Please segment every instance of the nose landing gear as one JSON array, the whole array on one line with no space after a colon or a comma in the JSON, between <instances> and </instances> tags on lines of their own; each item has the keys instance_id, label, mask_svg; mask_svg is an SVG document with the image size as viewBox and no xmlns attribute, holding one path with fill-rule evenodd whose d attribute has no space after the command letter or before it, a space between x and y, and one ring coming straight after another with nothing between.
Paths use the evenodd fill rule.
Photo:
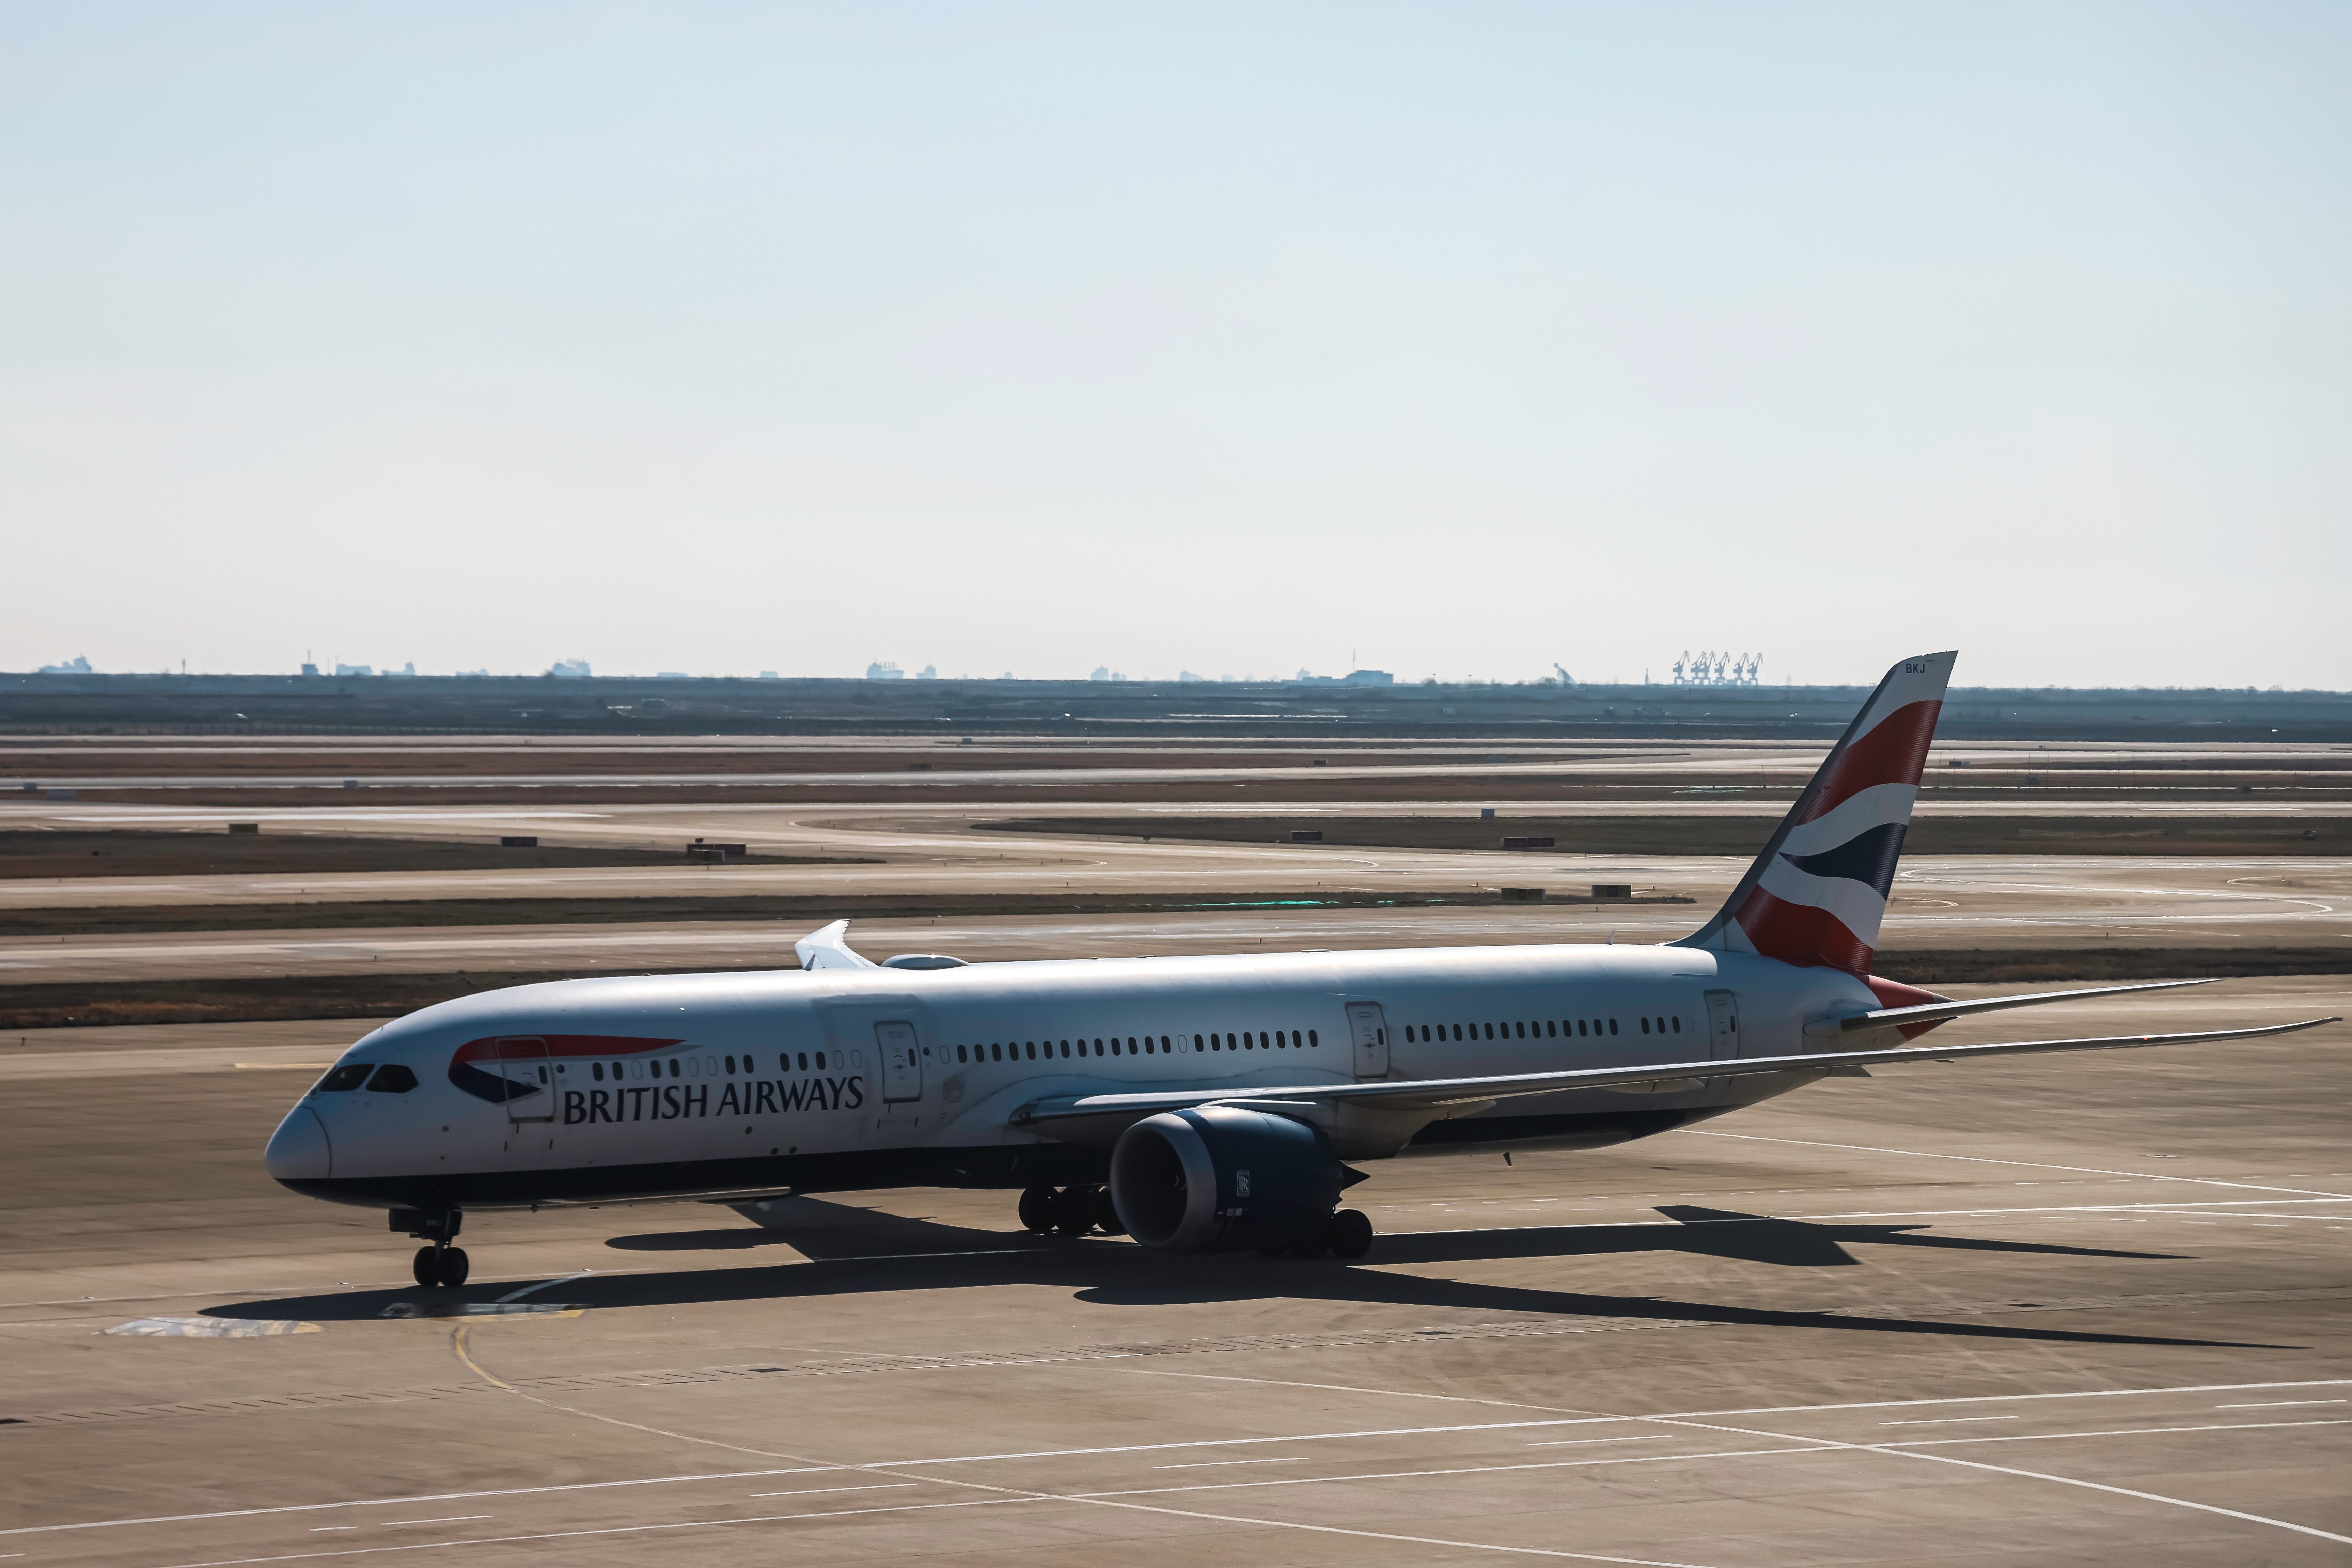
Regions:
<instances>
[{"instance_id":1,"label":"nose landing gear","mask_svg":"<svg viewBox=\"0 0 2352 1568\"><path fill-rule=\"evenodd\" d=\"M466 1252L453 1244L462 1226L462 1214L458 1211L428 1211L396 1209L390 1212L389 1228L429 1242L418 1249L413 1260L413 1276L419 1286L454 1288L463 1286L469 1274L469 1263Z\"/></svg>"}]
</instances>

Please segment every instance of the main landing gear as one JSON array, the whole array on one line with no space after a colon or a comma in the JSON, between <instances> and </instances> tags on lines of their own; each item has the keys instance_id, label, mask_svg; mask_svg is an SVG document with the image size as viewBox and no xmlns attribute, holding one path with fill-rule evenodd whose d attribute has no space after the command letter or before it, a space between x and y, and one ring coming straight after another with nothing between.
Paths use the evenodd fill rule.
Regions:
<instances>
[{"instance_id":1,"label":"main landing gear","mask_svg":"<svg viewBox=\"0 0 2352 1568\"><path fill-rule=\"evenodd\" d=\"M1360 1210L1339 1210L1330 1216L1323 1235L1316 1239L1259 1249L1262 1258L1288 1258L1304 1261L1314 1261L1329 1256L1350 1261L1369 1254L1374 1236L1371 1222Z\"/></svg>"},{"instance_id":2,"label":"main landing gear","mask_svg":"<svg viewBox=\"0 0 2352 1568\"><path fill-rule=\"evenodd\" d=\"M457 1211L428 1211L396 1209L390 1212L389 1228L428 1241L417 1250L413 1260L413 1276L419 1286L454 1289L462 1286L468 1277L469 1264L466 1252L453 1244L462 1226L462 1214Z\"/></svg>"},{"instance_id":3,"label":"main landing gear","mask_svg":"<svg viewBox=\"0 0 2352 1568\"><path fill-rule=\"evenodd\" d=\"M1024 1227L1040 1235L1056 1233L1076 1237L1096 1230L1113 1236L1126 1233L1105 1185L1075 1185L1057 1189L1050 1186L1030 1187L1022 1194L1017 1213Z\"/></svg>"}]
</instances>

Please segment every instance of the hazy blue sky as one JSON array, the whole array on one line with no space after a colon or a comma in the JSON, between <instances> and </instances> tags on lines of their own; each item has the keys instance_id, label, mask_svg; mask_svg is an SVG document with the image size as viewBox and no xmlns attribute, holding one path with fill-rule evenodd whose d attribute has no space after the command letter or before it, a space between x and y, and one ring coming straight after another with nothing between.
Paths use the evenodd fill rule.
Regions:
<instances>
[{"instance_id":1,"label":"hazy blue sky","mask_svg":"<svg viewBox=\"0 0 2352 1568\"><path fill-rule=\"evenodd\" d=\"M950 675L1339 671L1356 659L1408 676L1638 678L1700 645L1765 651L1767 678L1868 679L1901 653L1958 646L1961 683L2352 684L2352 5L0 5L0 668L87 654L100 668L290 669L301 658L529 672L576 655L604 672L853 674L883 657Z\"/></svg>"}]
</instances>

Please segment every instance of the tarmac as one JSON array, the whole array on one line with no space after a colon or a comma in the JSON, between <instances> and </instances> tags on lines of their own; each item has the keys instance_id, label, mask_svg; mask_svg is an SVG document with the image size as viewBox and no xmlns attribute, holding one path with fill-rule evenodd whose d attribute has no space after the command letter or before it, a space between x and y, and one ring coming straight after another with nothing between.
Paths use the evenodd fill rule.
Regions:
<instances>
[{"instance_id":1,"label":"tarmac","mask_svg":"<svg viewBox=\"0 0 2352 1568\"><path fill-rule=\"evenodd\" d=\"M474 1282L456 1292L406 1285L407 1247L374 1214L295 1198L262 1174L259 1145L308 1075L368 1025L348 1022L59 1030L0 1042L12 1135L0 1142L1 1553L19 1562L167 1568L432 1554L480 1563L1444 1563L1514 1558L1760 1568L1832 1563L2341 1563L2352 1547L2352 1173L2343 1125L2346 1026L2241 1045L1885 1069L1617 1150L1384 1162L1350 1194L1381 1233L1361 1264L1165 1258L1111 1238L1040 1242L1013 1229L1011 1194L919 1190L803 1200L782 1233L697 1204L473 1216ZM1937 1042L2266 1022L2345 1010L2341 978L2304 976L2071 1005L1949 1026Z\"/></svg>"}]
</instances>

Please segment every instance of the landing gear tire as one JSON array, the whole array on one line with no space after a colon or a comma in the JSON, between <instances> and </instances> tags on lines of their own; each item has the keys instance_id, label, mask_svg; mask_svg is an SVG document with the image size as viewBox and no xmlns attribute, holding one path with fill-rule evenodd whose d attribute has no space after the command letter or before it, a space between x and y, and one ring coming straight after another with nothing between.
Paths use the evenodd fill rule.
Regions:
<instances>
[{"instance_id":1,"label":"landing gear tire","mask_svg":"<svg viewBox=\"0 0 2352 1568\"><path fill-rule=\"evenodd\" d=\"M419 1287L432 1288L439 1282L439 1249L430 1245L418 1249L413 1261L413 1275Z\"/></svg>"},{"instance_id":2,"label":"landing gear tire","mask_svg":"<svg viewBox=\"0 0 2352 1568\"><path fill-rule=\"evenodd\" d=\"M1071 1186L1061 1190L1055 1196L1052 1207L1053 1228L1065 1236L1078 1237L1093 1228L1092 1193L1084 1186Z\"/></svg>"},{"instance_id":3,"label":"landing gear tire","mask_svg":"<svg viewBox=\"0 0 2352 1568\"><path fill-rule=\"evenodd\" d=\"M1035 1186L1024 1191L1019 1201L1017 1214L1022 1225L1032 1233L1045 1234L1054 1229L1057 1220L1055 1189L1045 1186Z\"/></svg>"},{"instance_id":4,"label":"landing gear tire","mask_svg":"<svg viewBox=\"0 0 2352 1568\"><path fill-rule=\"evenodd\" d=\"M1340 1258L1352 1260L1366 1256L1372 1244L1374 1233L1370 1218L1360 1211L1343 1210L1333 1215L1327 1233L1330 1252Z\"/></svg>"},{"instance_id":5,"label":"landing gear tire","mask_svg":"<svg viewBox=\"0 0 2352 1568\"><path fill-rule=\"evenodd\" d=\"M462 1248L452 1247L443 1250L439 1260L438 1281L441 1286L452 1289L462 1287L468 1278L469 1261L466 1253Z\"/></svg>"},{"instance_id":6,"label":"landing gear tire","mask_svg":"<svg viewBox=\"0 0 2352 1568\"><path fill-rule=\"evenodd\" d=\"M1117 1236L1127 1234L1127 1227L1119 1217L1108 1190L1106 1186L1092 1189L1088 1201L1093 1224L1107 1235Z\"/></svg>"}]
</instances>

